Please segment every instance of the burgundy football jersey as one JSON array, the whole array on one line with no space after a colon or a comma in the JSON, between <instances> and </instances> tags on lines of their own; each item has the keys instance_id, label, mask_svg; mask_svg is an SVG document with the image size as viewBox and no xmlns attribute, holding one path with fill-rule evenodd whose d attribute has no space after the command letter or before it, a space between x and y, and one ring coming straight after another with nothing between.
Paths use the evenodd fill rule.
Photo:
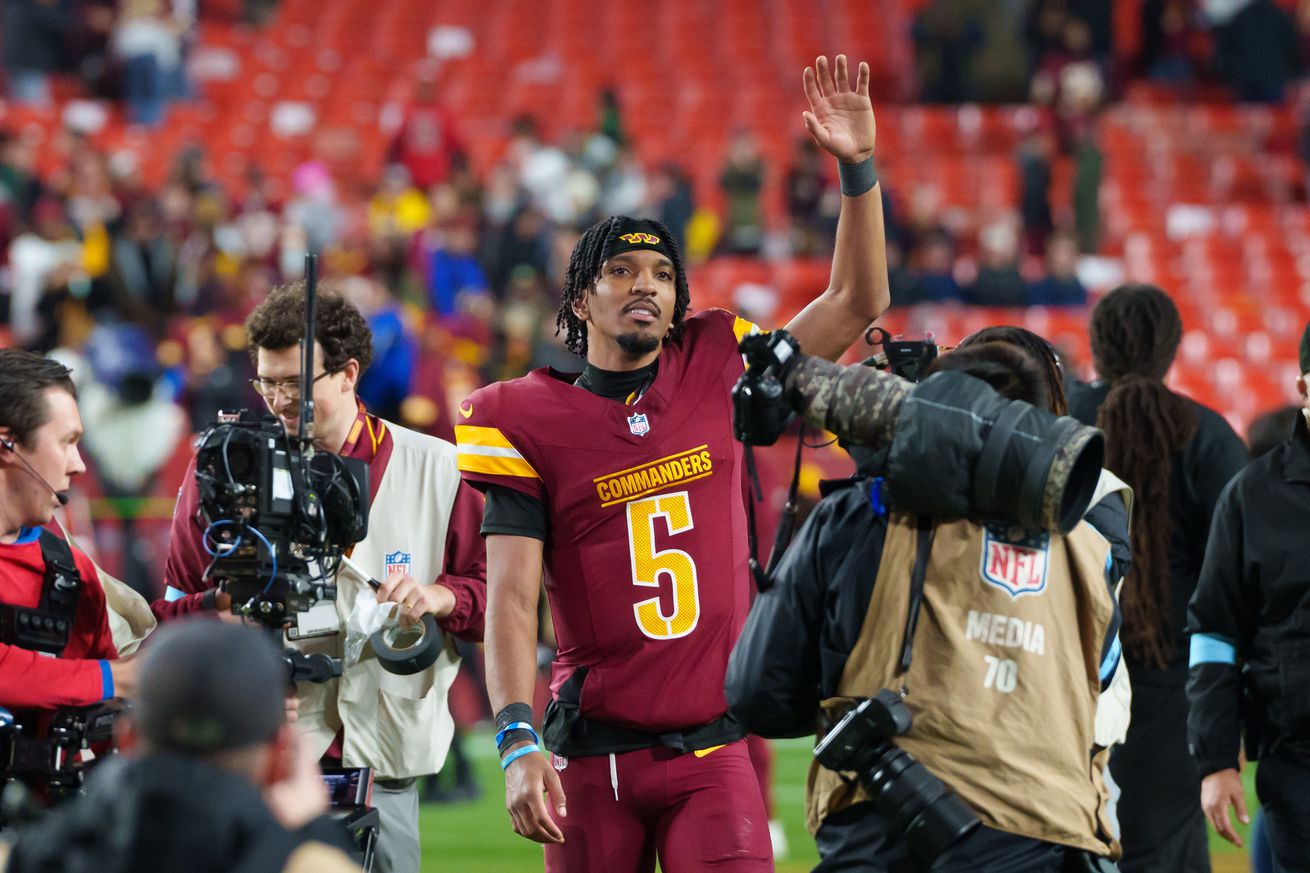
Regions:
<instances>
[{"instance_id":1,"label":"burgundy football jersey","mask_svg":"<svg viewBox=\"0 0 1310 873\"><path fill-rule=\"evenodd\" d=\"M553 694L578 665L590 667L581 692L581 715L608 723L653 732L693 727L713 721L726 712L723 688L727 659L744 622L750 603L746 515L741 484L742 446L733 439L730 391L743 369L737 341L754 326L720 309L689 317L682 339L663 348L654 384L631 405L599 396L571 384L575 377L544 369L478 390L462 405L456 431L461 472L471 482L507 486L541 499L547 507L546 586L559 649L552 676Z\"/></svg>"}]
</instances>

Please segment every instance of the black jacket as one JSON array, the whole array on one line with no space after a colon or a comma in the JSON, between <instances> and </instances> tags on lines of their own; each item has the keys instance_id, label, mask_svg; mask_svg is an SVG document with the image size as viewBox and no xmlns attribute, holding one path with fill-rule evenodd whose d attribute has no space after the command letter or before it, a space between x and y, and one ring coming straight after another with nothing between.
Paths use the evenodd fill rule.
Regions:
<instances>
[{"instance_id":1,"label":"black jacket","mask_svg":"<svg viewBox=\"0 0 1310 873\"><path fill-rule=\"evenodd\" d=\"M322 820L301 832L288 832L274 818L255 785L237 775L188 758L155 755L138 758L117 758L100 764L90 776L86 795L57 808L33 827L19 833L5 873L276 873L283 870L295 849L324 837L332 842L331 825ZM347 862L345 855L333 852L332 870Z\"/></svg>"},{"instance_id":2,"label":"black jacket","mask_svg":"<svg viewBox=\"0 0 1310 873\"><path fill-rule=\"evenodd\" d=\"M1191 708L1188 724L1189 741L1203 775L1237 766L1240 727L1254 728L1263 723L1262 737L1248 736L1248 751L1253 756L1279 745L1304 751L1310 746L1310 434L1303 416L1297 416L1292 439L1247 466L1225 489L1216 509L1200 580L1189 607L1188 628L1193 634L1191 668L1187 687ZM1249 709L1243 714L1243 686L1249 700Z\"/></svg>"},{"instance_id":3,"label":"black jacket","mask_svg":"<svg viewBox=\"0 0 1310 873\"><path fill-rule=\"evenodd\" d=\"M742 633L733 650L725 681L730 714L749 731L768 737L813 735L820 701L834 695L848 659L860 635L880 563L887 522L870 496L874 480L858 478L841 483L823 500L806 521L775 572L774 585L756 598ZM1108 496L1087 512L1086 519L1112 543L1108 578L1116 581L1129 567L1127 512L1118 494ZM1106 658L1118 657L1112 646L1119 626L1117 609L1103 652Z\"/></svg>"},{"instance_id":4,"label":"black jacket","mask_svg":"<svg viewBox=\"0 0 1310 873\"><path fill-rule=\"evenodd\" d=\"M1166 684L1180 689L1187 681L1188 645L1185 629L1188 604L1196 587L1216 504L1223 489L1246 464L1248 456L1244 444L1224 418L1207 407L1184 396L1193 412L1197 425L1196 433L1172 457L1169 498L1169 513L1173 526L1167 553L1170 574L1173 626L1177 631L1168 665L1163 671L1153 663L1139 661L1128 651L1125 655L1134 686ZM1069 396L1070 415L1094 427L1099 409L1109 391L1108 383L1098 382L1090 385L1079 384Z\"/></svg>"}]
</instances>

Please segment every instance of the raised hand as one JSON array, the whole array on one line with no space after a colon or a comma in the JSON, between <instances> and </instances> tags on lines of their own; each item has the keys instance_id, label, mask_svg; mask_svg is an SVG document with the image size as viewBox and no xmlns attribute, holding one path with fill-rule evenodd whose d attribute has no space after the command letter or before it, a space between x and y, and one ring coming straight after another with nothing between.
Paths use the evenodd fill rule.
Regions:
<instances>
[{"instance_id":1,"label":"raised hand","mask_svg":"<svg viewBox=\"0 0 1310 873\"><path fill-rule=\"evenodd\" d=\"M833 70L825 56L818 57L814 67L807 66L803 74L803 85L811 110L803 113L806 128L820 146L843 162L859 163L873 154L876 136L876 124L869 92L870 71L867 63L860 62L855 88L851 87L846 56L837 54Z\"/></svg>"}]
</instances>

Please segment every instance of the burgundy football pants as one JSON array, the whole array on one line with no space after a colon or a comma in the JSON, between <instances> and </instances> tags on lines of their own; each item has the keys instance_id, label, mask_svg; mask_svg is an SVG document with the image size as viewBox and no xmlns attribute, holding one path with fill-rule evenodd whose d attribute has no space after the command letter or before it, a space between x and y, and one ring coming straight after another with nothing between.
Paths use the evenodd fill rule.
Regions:
<instances>
[{"instance_id":1,"label":"burgundy football pants","mask_svg":"<svg viewBox=\"0 0 1310 873\"><path fill-rule=\"evenodd\" d=\"M545 873L652 873L657 855L664 873L690 873L707 869L735 873L770 873L774 870L767 818L758 781L744 739L700 756L659 747L620 754L554 759L566 795L568 816L555 818L565 835L565 844L545 846Z\"/></svg>"}]
</instances>

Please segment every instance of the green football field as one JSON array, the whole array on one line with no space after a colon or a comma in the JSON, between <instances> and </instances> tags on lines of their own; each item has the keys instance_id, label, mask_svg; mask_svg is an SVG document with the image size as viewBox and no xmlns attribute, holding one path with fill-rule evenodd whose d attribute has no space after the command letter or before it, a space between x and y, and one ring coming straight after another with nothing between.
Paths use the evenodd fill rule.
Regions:
<instances>
[{"instance_id":1,"label":"green football field","mask_svg":"<svg viewBox=\"0 0 1310 873\"><path fill-rule=\"evenodd\" d=\"M464 747L474 763L482 794L475 801L422 806L421 823L424 873L515 873L542 870L541 848L513 834L503 804L503 783L490 733L476 733L467 736ZM790 847L789 855L776 866L781 873L798 873L811 869L818 859L804 825L803 806L805 778L812 745L807 739L775 742L775 815L781 817ZM1211 843L1215 873L1235 873L1248 870L1244 851L1235 849L1211 833ZM1245 774L1250 805L1255 802L1251 781L1254 768L1247 767ZM1240 828L1245 840L1247 829Z\"/></svg>"}]
</instances>

